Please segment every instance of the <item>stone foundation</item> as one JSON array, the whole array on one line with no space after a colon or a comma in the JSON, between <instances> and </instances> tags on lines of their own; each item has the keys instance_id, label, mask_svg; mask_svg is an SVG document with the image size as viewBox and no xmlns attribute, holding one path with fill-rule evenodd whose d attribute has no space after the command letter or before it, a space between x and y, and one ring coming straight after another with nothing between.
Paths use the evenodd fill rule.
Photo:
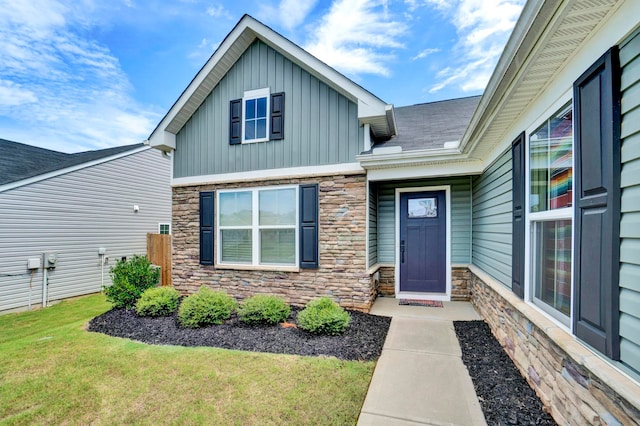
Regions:
<instances>
[{"instance_id":1,"label":"stone foundation","mask_svg":"<svg viewBox=\"0 0 640 426\"><path fill-rule=\"evenodd\" d=\"M379 293L384 296L395 296L395 268L391 266L383 266L378 269L379 274Z\"/></svg>"},{"instance_id":2,"label":"stone foundation","mask_svg":"<svg viewBox=\"0 0 640 426\"><path fill-rule=\"evenodd\" d=\"M510 290L475 267L471 266L471 302L490 326L494 335L559 425L635 425L640 423L640 392L636 383L582 345L570 334L514 295Z\"/></svg>"},{"instance_id":3,"label":"stone foundation","mask_svg":"<svg viewBox=\"0 0 640 426\"><path fill-rule=\"evenodd\" d=\"M470 273L467 266L452 266L452 282L451 301L470 301L470 284L469 286ZM378 290L381 295L391 297L395 297L395 267L391 266L381 266L378 270L380 274L379 281L379 286Z\"/></svg>"},{"instance_id":4,"label":"stone foundation","mask_svg":"<svg viewBox=\"0 0 640 426\"><path fill-rule=\"evenodd\" d=\"M330 296L344 307L368 312L376 295L373 280L367 272L366 259L366 178L364 174L315 177L300 179L284 179L257 181L249 183L236 183L175 187L172 195L173 237L173 285L183 294L193 293L203 284L215 289L223 289L239 300L258 293L281 295L289 304L302 305L321 296ZM226 269L200 265L199 260L199 192L224 189L307 183L319 183L319 269L301 269L297 272L275 271L253 266L252 270Z\"/></svg>"},{"instance_id":5,"label":"stone foundation","mask_svg":"<svg viewBox=\"0 0 640 426\"><path fill-rule=\"evenodd\" d=\"M471 294L469 281L470 279L470 272L467 266L452 266L452 280L451 301L469 301Z\"/></svg>"}]
</instances>

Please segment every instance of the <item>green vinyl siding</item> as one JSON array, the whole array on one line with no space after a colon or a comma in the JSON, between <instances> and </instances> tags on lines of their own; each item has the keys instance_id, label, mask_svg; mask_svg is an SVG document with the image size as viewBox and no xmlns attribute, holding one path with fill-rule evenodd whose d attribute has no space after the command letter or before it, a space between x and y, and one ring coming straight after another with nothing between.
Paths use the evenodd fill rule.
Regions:
<instances>
[{"instance_id":1,"label":"green vinyl siding","mask_svg":"<svg viewBox=\"0 0 640 426\"><path fill-rule=\"evenodd\" d=\"M257 40L243 54L213 90L176 136L176 150L174 154L174 174L175 178L227 173L354 162L363 147L363 133L358 122L356 104L340 94L262 42ZM271 93L285 92L284 127L284 139L250 144L229 145L229 104L231 100L242 98L245 91L269 87Z\"/></svg>"},{"instance_id":2,"label":"green vinyl siding","mask_svg":"<svg viewBox=\"0 0 640 426\"><path fill-rule=\"evenodd\" d=\"M472 263L507 286L511 286L512 248L512 174L511 151L507 150L480 176L474 177L473 182Z\"/></svg>"},{"instance_id":3,"label":"green vinyl siding","mask_svg":"<svg viewBox=\"0 0 640 426\"><path fill-rule=\"evenodd\" d=\"M451 185L451 191L451 260L453 264L469 264L471 259L471 177L452 177L423 180L416 180L396 182L387 182L378 184L378 215L377 227L378 231L377 242L378 263L395 263L395 194L396 188L423 187Z\"/></svg>"},{"instance_id":4,"label":"green vinyl siding","mask_svg":"<svg viewBox=\"0 0 640 426\"><path fill-rule=\"evenodd\" d=\"M377 225L378 221L377 216L377 207L378 203L377 188L376 183L370 182L369 185L368 195L369 199L368 204L369 223L368 238L368 267L372 266L378 262L378 252Z\"/></svg>"},{"instance_id":5,"label":"green vinyl siding","mask_svg":"<svg viewBox=\"0 0 640 426\"><path fill-rule=\"evenodd\" d=\"M620 256L621 265L620 274L620 348L621 362L640 373L640 36L637 31L629 40L621 45L620 54L622 73L621 81L622 99L622 116L621 133L622 145L621 160L622 164L621 177L621 220L620 235L621 239Z\"/></svg>"}]
</instances>

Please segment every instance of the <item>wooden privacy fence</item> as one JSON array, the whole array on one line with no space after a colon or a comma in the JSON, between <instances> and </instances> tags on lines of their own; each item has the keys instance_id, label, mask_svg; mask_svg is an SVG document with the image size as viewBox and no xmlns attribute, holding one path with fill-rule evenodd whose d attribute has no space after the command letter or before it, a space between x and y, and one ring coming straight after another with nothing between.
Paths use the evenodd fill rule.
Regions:
<instances>
[{"instance_id":1,"label":"wooden privacy fence","mask_svg":"<svg viewBox=\"0 0 640 426\"><path fill-rule=\"evenodd\" d=\"M171 235L165 234L157 234L147 233L147 256L151 263L161 267L161 286L172 286L171 275L171 266L172 262L171 249Z\"/></svg>"}]
</instances>

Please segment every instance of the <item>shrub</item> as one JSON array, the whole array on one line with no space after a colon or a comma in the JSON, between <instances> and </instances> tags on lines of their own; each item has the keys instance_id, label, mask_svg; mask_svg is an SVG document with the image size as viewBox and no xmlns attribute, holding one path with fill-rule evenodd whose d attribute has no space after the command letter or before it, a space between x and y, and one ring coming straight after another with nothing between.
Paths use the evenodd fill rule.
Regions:
<instances>
[{"instance_id":1,"label":"shrub","mask_svg":"<svg viewBox=\"0 0 640 426\"><path fill-rule=\"evenodd\" d=\"M149 288L156 286L160 278L160 270L152 265L149 261L146 256L141 256L135 255L127 261L119 260L115 266L111 268L110 273L113 284L105 289L106 298L110 302L117 308L133 308L136 302L144 291Z\"/></svg>"},{"instance_id":2,"label":"shrub","mask_svg":"<svg viewBox=\"0 0 640 426\"><path fill-rule=\"evenodd\" d=\"M255 295L245 299L238 309L238 315L243 322L250 324L260 324L258 323L275 324L285 321L289 317L290 311L289 305L282 299L276 296L262 295Z\"/></svg>"},{"instance_id":3,"label":"shrub","mask_svg":"<svg viewBox=\"0 0 640 426\"><path fill-rule=\"evenodd\" d=\"M317 334L337 335L343 333L346 329L351 319L350 315L334 301L327 297L322 298L309 302L305 308L297 316L297 322L299 327L304 330Z\"/></svg>"},{"instance_id":4,"label":"shrub","mask_svg":"<svg viewBox=\"0 0 640 426\"><path fill-rule=\"evenodd\" d=\"M178 313L178 318L181 325L185 327L196 328L206 325L215 324L222 324L224 320L228 319L236 306L235 300L224 292L214 291L205 286L201 286L197 293L191 295L184 299L181 304Z\"/></svg>"},{"instance_id":5,"label":"shrub","mask_svg":"<svg viewBox=\"0 0 640 426\"><path fill-rule=\"evenodd\" d=\"M175 289L171 287L153 287L144 291L136 304L136 313L141 316L162 316L171 315L177 309L179 300L179 292Z\"/></svg>"}]
</instances>

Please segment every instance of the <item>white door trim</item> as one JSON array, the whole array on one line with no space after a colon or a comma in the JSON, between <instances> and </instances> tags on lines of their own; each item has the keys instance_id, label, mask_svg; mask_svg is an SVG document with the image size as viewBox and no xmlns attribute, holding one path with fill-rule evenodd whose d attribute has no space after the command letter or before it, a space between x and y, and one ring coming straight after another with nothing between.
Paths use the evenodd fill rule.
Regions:
<instances>
[{"instance_id":1,"label":"white door trim","mask_svg":"<svg viewBox=\"0 0 640 426\"><path fill-rule=\"evenodd\" d=\"M451 285L452 281L451 272L451 185L437 186L415 187L396 188L395 193L395 274L394 278L395 282L395 293L397 299L429 300L451 301ZM440 293L400 292L400 260L399 256L400 246L400 197L401 193L418 192L424 191L445 191L446 215L446 293Z\"/></svg>"}]
</instances>

